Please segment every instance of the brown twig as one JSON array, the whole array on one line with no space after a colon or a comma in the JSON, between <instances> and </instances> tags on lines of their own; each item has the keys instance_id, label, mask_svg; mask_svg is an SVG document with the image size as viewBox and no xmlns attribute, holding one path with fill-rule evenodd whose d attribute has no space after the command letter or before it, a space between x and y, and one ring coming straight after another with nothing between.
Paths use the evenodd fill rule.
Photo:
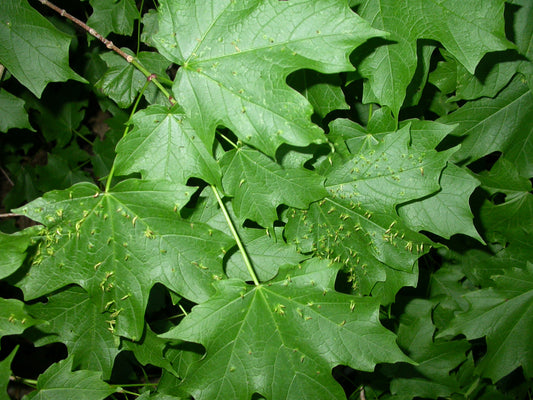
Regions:
<instances>
[{"instance_id":1,"label":"brown twig","mask_svg":"<svg viewBox=\"0 0 533 400\"><path fill-rule=\"evenodd\" d=\"M100 34L95 30L82 21L68 13L65 9L61 9L54 4L47 0L39 0L39 2L48 7L52 9L58 13L62 16L70 20L82 28L94 37L101 41L108 49L112 50L121 56L130 64L133 60L133 56L127 54L119 48L113 44L113 42L109 40Z\"/></svg>"},{"instance_id":2,"label":"brown twig","mask_svg":"<svg viewBox=\"0 0 533 400\"><path fill-rule=\"evenodd\" d=\"M0 218L18 217L24 216L24 215L13 213L0 213Z\"/></svg>"},{"instance_id":3,"label":"brown twig","mask_svg":"<svg viewBox=\"0 0 533 400\"><path fill-rule=\"evenodd\" d=\"M146 76L148 80L154 83L168 99L171 104L175 106L176 102L172 95L166 90L156 77L157 75L151 73L145 68L132 56L126 53L116 46L109 40L82 21L71 15L65 10L58 7L54 4L47 0L39 0L39 2L54 10L62 16L70 20L82 28L87 32L102 42L109 49L115 52L126 60L127 62L132 64Z\"/></svg>"},{"instance_id":4,"label":"brown twig","mask_svg":"<svg viewBox=\"0 0 533 400\"><path fill-rule=\"evenodd\" d=\"M1 167L0 166L0 170L5 177L7 181L8 181L11 186L15 186L14 182L12 181L6 171Z\"/></svg>"}]
</instances>

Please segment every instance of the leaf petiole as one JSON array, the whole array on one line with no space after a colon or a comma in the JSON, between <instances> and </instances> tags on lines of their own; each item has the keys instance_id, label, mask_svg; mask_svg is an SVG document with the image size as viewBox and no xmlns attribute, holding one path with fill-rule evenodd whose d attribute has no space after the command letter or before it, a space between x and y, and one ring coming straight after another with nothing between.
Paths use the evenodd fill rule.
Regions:
<instances>
[{"instance_id":1,"label":"leaf petiole","mask_svg":"<svg viewBox=\"0 0 533 400\"><path fill-rule=\"evenodd\" d=\"M255 285L259 286L260 284L247 253L237 232L226 208L215 186L211 185L213 191L219 205L223 213L227 223L240 251L247 269L250 274Z\"/></svg>"},{"instance_id":2,"label":"leaf petiole","mask_svg":"<svg viewBox=\"0 0 533 400\"><path fill-rule=\"evenodd\" d=\"M150 82L150 80L147 80L142 88L139 93L133 107L128 120L129 122L135 113L136 111L141 98L144 93ZM110 188L112 179L114 174L115 167L115 163L113 163L113 164L107 178L105 187L105 191L108 192ZM129 123L125 129L122 137L125 137L129 131L130 127Z\"/></svg>"}]
</instances>

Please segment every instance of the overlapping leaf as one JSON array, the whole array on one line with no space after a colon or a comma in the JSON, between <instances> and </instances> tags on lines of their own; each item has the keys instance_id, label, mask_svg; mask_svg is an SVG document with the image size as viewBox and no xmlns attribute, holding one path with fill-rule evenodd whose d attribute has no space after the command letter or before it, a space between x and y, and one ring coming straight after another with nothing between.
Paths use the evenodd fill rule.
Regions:
<instances>
[{"instance_id":1,"label":"overlapping leaf","mask_svg":"<svg viewBox=\"0 0 533 400\"><path fill-rule=\"evenodd\" d=\"M34 130L30 124L28 118L28 114L24 107L24 101L8 92L3 89L0 89L0 112L3 116L0 120L0 132L6 132L12 128L26 128L32 130Z\"/></svg>"},{"instance_id":2,"label":"overlapping leaf","mask_svg":"<svg viewBox=\"0 0 533 400\"><path fill-rule=\"evenodd\" d=\"M181 219L177 212L189 199L194 189L165 181L144 181L130 180L121 183L110 192L100 192L97 187L89 184L80 184L64 191L51 192L29 204L19 211L46 225L48 231L33 259L31 271L19 284L28 299L44 295L71 283L75 283L85 288L95 302L110 312L111 327L115 326L114 331L128 338L140 339L144 326L143 317L150 289L156 282L160 282L182 295L194 301L203 301L213 293L212 282L223 277L221 261L222 252L232 245L231 238L202 224L192 224Z\"/></svg>"},{"instance_id":3,"label":"overlapping leaf","mask_svg":"<svg viewBox=\"0 0 533 400\"><path fill-rule=\"evenodd\" d=\"M338 399L345 395L331 376L331 368L341 363L357 369L371 371L378 362L409 361L394 344L394 335L379 325L378 304L374 299L354 297L331 290L338 270L327 263L314 260L299 267L287 269L275 282L266 286L251 287L240 281L226 280L217 284L217 293L205 303L196 307L178 326L163 336L200 343L206 347L206 356L192 367L188 375L184 377L182 387L197 399L227 398L248 400L255 391L270 399L298 399L305 398Z\"/></svg>"},{"instance_id":4,"label":"overlapping leaf","mask_svg":"<svg viewBox=\"0 0 533 400\"><path fill-rule=\"evenodd\" d=\"M139 17L139 13L136 7L134 0L118 0L114 1L92 0L90 1L93 11L87 22L89 25L105 37L111 32L126 35L131 35L133 31L134 21Z\"/></svg>"},{"instance_id":5,"label":"overlapping leaf","mask_svg":"<svg viewBox=\"0 0 533 400\"><path fill-rule=\"evenodd\" d=\"M11 374L11 364L15 356L18 349L18 345L7 357L0 362L0 395L4 396L8 396L7 392L8 388L8 384L10 380Z\"/></svg>"},{"instance_id":6,"label":"overlapping leaf","mask_svg":"<svg viewBox=\"0 0 533 400\"><path fill-rule=\"evenodd\" d=\"M127 174L133 172L141 172L143 177L147 179L168 179L175 182L185 184L190 177L196 177L204 179L208 183L216 185L220 182L220 169L210 152L210 143L212 139L200 136L191 126L189 121L178 106L170 110L162 106L152 106L135 114L131 122L136 126L117 146L116 172L120 174Z\"/></svg>"},{"instance_id":7,"label":"overlapping leaf","mask_svg":"<svg viewBox=\"0 0 533 400\"><path fill-rule=\"evenodd\" d=\"M105 380L110 378L115 358L119 352L117 340L109 329L109 315L102 312L91 300L86 291L76 285L49 297L46 303L37 303L27 306L28 311L32 316L47 322L36 326L41 333L36 336L42 336L32 342L37 346L41 346L51 343L60 342L65 344L75 366L83 369L101 372Z\"/></svg>"},{"instance_id":8,"label":"overlapping leaf","mask_svg":"<svg viewBox=\"0 0 533 400\"><path fill-rule=\"evenodd\" d=\"M22 301L15 299L8 299L0 298L0 337L22 333L23 331L31 326L41 322L41 321L31 317L24 308L24 304Z\"/></svg>"},{"instance_id":9,"label":"overlapping leaf","mask_svg":"<svg viewBox=\"0 0 533 400\"><path fill-rule=\"evenodd\" d=\"M469 339L474 339L486 336L487 344L487 353L481 360L477 367L480 373L496 382L521 365L526 377L533 378L533 357L530 340L533 334L533 267L530 263L526 269L513 268L508 270L505 274L494 277L494 287L471 292L465 295L471 306L467 312L461 313L451 322L449 328L442 332L440 336L463 334Z\"/></svg>"},{"instance_id":10,"label":"overlapping leaf","mask_svg":"<svg viewBox=\"0 0 533 400\"><path fill-rule=\"evenodd\" d=\"M505 39L503 18L504 2L500 0L469 2L467 7L461 0L436 1L432 0L365 0L359 11L362 17L372 22L372 27L392 33L389 38L392 42L383 43L368 56L360 65L360 73L369 80L365 90L366 101L389 106L397 116L403 102L407 87L414 75L417 64L417 39L430 39L439 41L472 75L478 63L487 52L509 49L513 45Z\"/></svg>"},{"instance_id":11,"label":"overlapping leaf","mask_svg":"<svg viewBox=\"0 0 533 400\"><path fill-rule=\"evenodd\" d=\"M326 187L330 195L325 200L312 204L309 209L290 213L286 231L287 237L296 243L303 252L315 252L320 256L343 262L355 289L366 294L371 293L377 282L386 282L389 278L405 284L412 280L405 276L401 278L397 276L398 272L412 275L414 264L419 256L427 251L431 242L425 237L412 231L401 222L395 209L398 204L428 195L439 189L439 177L451 153L431 150L421 153L408 146L410 139L409 125L399 131L385 136L381 141L367 136L366 140L357 144L358 152L344 159L334 158L331 163L325 162L321 172L326 176ZM392 285L387 288L380 288L383 302L392 301L396 292L401 286Z\"/></svg>"},{"instance_id":12,"label":"overlapping leaf","mask_svg":"<svg viewBox=\"0 0 533 400\"><path fill-rule=\"evenodd\" d=\"M277 239L272 237L267 231L258 229L240 228L239 234L251 261L258 278L261 282L265 282L271 279L277 274L280 267L288 264L295 265L307 258L307 257L297 252L295 246L287 244L283 240L283 236L279 230L275 230ZM226 265L226 272L229 277L241 279L245 281L250 280L250 275L245 266L242 256L239 252L234 252L228 259Z\"/></svg>"},{"instance_id":13,"label":"overlapping leaf","mask_svg":"<svg viewBox=\"0 0 533 400\"><path fill-rule=\"evenodd\" d=\"M532 185L529 179L520 176L515 166L505 158L500 158L492 168L490 172L481 174L482 187L489 192L493 199L485 201L481 208L481 222L487 232L488 239L498 241L504 245L508 242L523 241L527 242L533 231L533 202ZM505 201L493 201L498 194L505 195Z\"/></svg>"},{"instance_id":14,"label":"overlapping leaf","mask_svg":"<svg viewBox=\"0 0 533 400\"><path fill-rule=\"evenodd\" d=\"M70 37L55 28L48 20L43 17L24 0L2 0L0 4L0 62L25 86L39 98L48 82L64 81L71 79L85 82L85 80L77 74L69 67L68 56Z\"/></svg>"},{"instance_id":15,"label":"overlapping leaf","mask_svg":"<svg viewBox=\"0 0 533 400\"><path fill-rule=\"evenodd\" d=\"M295 265L308 257L297 252L295 246L284 241L282 230L278 228L268 230L244 227L237 224L236 228L259 280L264 283L276 276L280 267L287 264ZM213 228L232 235L218 203L211 190L207 189L199 199L194 210L186 210L192 214L187 216L188 220L207 224ZM228 255L225 265L227 277L250 281L250 276L241 254L236 245ZM224 204L232 220L237 220L230 200Z\"/></svg>"},{"instance_id":16,"label":"overlapping leaf","mask_svg":"<svg viewBox=\"0 0 533 400\"><path fill-rule=\"evenodd\" d=\"M138 341L122 340L122 347L126 350L132 351L140 365L145 365L149 364L160 367L174 375L178 374L174 370L168 358L164 354L167 346L168 340L159 338L148 326L144 332L143 337Z\"/></svg>"},{"instance_id":17,"label":"overlapping leaf","mask_svg":"<svg viewBox=\"0 0 533 400\"><path fill-rule=\"evenodd\" d=\"M533 152L533 120L530 116L533 112L533 96L530 89L521 76L517 76L495 99L482 99L470 102L448 116L441 118L439 122L450 124L457 123L459 124L453 133L458 136L464 136L461 148L453 157L453 161L461 161L472 162L486 155L496 151L503 152L506 158L515 164L520 174L529 177L533 176L533 161L530 156Z\"/></svg>"},{"instance_id":18,"label":"overlapping leaf","mask_svg":"<svg viewBox=\"0 0 533 400\"><path fill-rule=\"evenodd\" d=\"M343 92L341 88L341 81L338 75L324 75L311 70L302 70L290 75L287 81L290 85L303 94L312 106L318 117L322 119L331 111L345 109L350 109L345 100Z\"/></svg>"},{"instance_id":19,"label":"overlapping leaf","mask_svg":"<svg viewBox=\"0 0 533 400\"><path fill-rule=\"evenodd\" d=\"M432 312L434 304L429 300L415 299L408 304L405 311L402 315L398 332L399 344L418 365L398 368L395 378L391 381L391 392L398 398L411 399L415 397L430 398L449 397L453 394L462 392L457 375L449 373L458 367L464 361L466 352L471 346L466 340L448 341L434 338L435 327L432 322Z\"/></svg>"},{"instance_id":20,"label":"overlapping leaf","mask_svg":"<svg viewBox=\"0 0 533 400\"><path fill-rule=\"evenodd\" d=\"M155 45L164 56L181 66L176 77L174 92L178 101L192 117L199 129L211 131L219 122L231 129L245 142L272 156L281 143L303 146L324 141L323 132L309 121L313 110L304 98L286 85L285 80L288 74L298 69L310 68L325 73L331 73L353 69L346 57L352 50L369 38L382 35L350 10L346 5L333 0L310 2L301 0L286 2L271 0L260 2L253 0L238 2L227 0L213 2L208 0L192 2L181 0L165 0L160 2L159 15L159 30L154 39ZM326 45L328 52L316 51Z\"/></svg>"},{"instance_id":21,"label":"overlapping leaf","mask_svg":"<svg viewBox=\"0 0 533 400\"><path fill-rule=\"evenodd\" d=\"M38 235L41 229L37 227L33 227L17 233L10 235L0 232L0 254L2 254L2 259L0 262L0 279L5 278L13 273L21 266L26 256L26 251L32 240L32 237Z\"/></svg>"},{"instance_id":22,"label":"overlapping leaf","mask_svg":"<svg viewBox=\"0 0 533 400\"><path fill-rule=\"evenodd\" d=\"M234 197L232 201L234 213L242 220L247 219L254 221L267 228L272 227L274 221L278 219L276 207L282 204L297 208L307 208L310 203L326 197L327 193L323 186L324 179L312 171L301 168L283 168L265 155L253 149L245 147L226 152L220 162L224 174L222 181L224 189L227 194Z\"/></svg>"},{"instance_id":23,"label":"overlapping leaf","mask_svg":"<svg viewBox=\"0 0 533 400\"><path fill-rule=\"evenodd\" d=\"M475 188L479 185L479 181L467 172L450 163L443 171L440 181L441 190L437 193L420 201L410 203L399 208L399 214L411 229L418 231L423 230L430 231L445 238L449 238L455 234L461 233L475 238L483 242L483 240L473 225L473 215L470 209L469 199Z\"/></svg>"},{"instance_id":24,"label":"overlapping leaf","mask_svg":"<svg viewBox=\"0 0 533 400\"><path fill-rule=\"evenodd\" d=\"M72 357L54 364L38 377L36 390L25 396L26 399L49 400L72 398L83 400L102 400L116 391L116 389L101 380L101 374L94 371L78 371L72 372L73 359Z\"/></svg>"},{"instance_id":25,"label":"overlapping leaf","mask_svg":"<svg viewBox=\"0 0 533 400\"><path fill-rule=\"evenodd\" d=\"M95 86L101 89L103 93L110 97L121 107L125 108L131 105L139 92L146 82L147 79L143 73L114 52L102 54L101 58L107 63L108 69ZM156 75L165 76L165 71L169 64L167 60L157 53L144 52L140 52L136 57L142 65ZM152 104L159 93L153 85L148 87L145 95Z\"/></svg>"}]
</instances>

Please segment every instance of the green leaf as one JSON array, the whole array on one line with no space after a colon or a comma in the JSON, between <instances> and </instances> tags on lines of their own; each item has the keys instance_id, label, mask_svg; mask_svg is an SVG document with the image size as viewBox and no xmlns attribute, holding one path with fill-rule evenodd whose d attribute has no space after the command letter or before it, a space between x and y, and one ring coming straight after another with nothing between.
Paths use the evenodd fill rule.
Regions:
<instances>
[{"instance_id":1,"label":"green leaf","mask_svg":"<svg viewBox=\"0 0 533 400\"><path fill-rule=\"evenodd\" d=\"M40 104L36 107L39 113L36 119L43 134L47 141L57 140L58 146L63 147L70 141L74 133L79 127L85 116L85 110L88 106L88 100L81 101L73 101L58 105L55 102L46 106Z\"/></svg>"},{"instance_id":2,"label":"green leaf","mask_svg":"<svg viewBox=\"0 0 533 400\"><path fill-rule=\"evenodd\" d=\"M0 279L3 279L10 275L20 267L27 256L26 251L32 242L32 239L40 233L40 227L32 227L10 235L0 232L0 254L2 254L2 258L0 262Z\"/></svg>"},{"instance_id":3,"label":"green leaf","mask_svg":"<svg viewBox=\"0 0 533 400\"><path fill-rule=\"evenodd\" d=\"M440 189L439 180L441 172L454 149L438 153L433 149L422 153L416 148L410 148L408 144L411 140L410 127L406 126L398 131L384 136L381 140L367 136L356 153L349 159L334 163L327 171L326 175L327 179L326 184L328 191L338 197L344 195L343 200L367 207L372 212L394 212L395 207L399 204L422 197L435 192Z\"/></svg>"},{"instance_id":4,"label":"green leaf","mask_svg":"<svg viewBox=\"0 0 533 400\"><path fill-rule=\"evenodd\" d=\"M361 16L372 23L372 27L390 32L389 42L378 42L379 48L370 47L366 52L372 52L360 63L359 72L369 81L365 86L365 102L376 102L390 107L397 116L404 100L406 90L414 75L417 65L417 52L416 41L420 39L430 39L439 41L472 75L477 65L484 55L489 52L507 49L514 46L505 39L503 14L505 2L498 0L469 2L467 6L459 0L438 1L434 0L365 0L359 11Z\"/></svg>"},{"instance_id":5,"label":"green leaf","mask_svg":"<svg viewBox=\"0 0 533 400\"><path fill-rule=\"evenodd\" d=\"M122 340L122 345L125 350L129 350L133 352L137 360L141 365L145 365L149 364L163 368L167 371L170 371L172 374L177 375L169 360L164 355L165 349L167 346L168 340L159 338L148 326L144 332L142 338L137 342L126 340Z\"/></svg>"},{"instance_id":6,"label":"green leaf","mask_svg":"<svg viewBox=\"0 0 533 400\"><path fill-rule=\"evenodd\" d=\"M519 52L527 58L520 63L519 71L527 77L529 86L533 91L533 48L532 44L533 36L533 27L530 21L533 16L533 4L527 0L512 0L508 2L511 6L513 11L512 16L512 36Z\"/></svg>"},{"instance_id":7,"label":"green leaf","mask_svg":"<svg viewBox=\"0 0 533 400\"><path fill-rule=\"evenodd\" d=\"M480 216L481 222L487 233L488 240L499 241L503 244L517 239L525 239L533 233L533 202L532 185L529 179L519 176L515 166L509 161L504 158L500 158L489 172L479 175L483 188L493 195L493 199L485 201L481 207ZM495 197L499 193L504 194L505 198L503 202Z\"/></svg>"},{"instance_id":8,"label":"green leaf","mask_svg":"<svg viewBox=\"0 0 533 400\"><path fill-rule=\"evenodd\" d=\"M33 318L25 311L23 302L16 299L8 299L0 298L0 337L11 335L19 334L31 326L41 322L38 320Z\"/></svg>"},{"instance_id":9,"label":"green leaf","mask_svg":"<svg viewBox=\"0 0 533 400\"><path fill-rule=\"evenodd\" d=\"M431 194L439 188L438 179L450 153L431 150L422 153L416 148L408 145L411 138L408 125L397 132L382 135L380 140L368 135L353 146L357 153L345 158L333 157L331 163L325 161L319 171L326 175L326 187L330 196L318 203L313 203L308 210L290 212L286 230L287 238L296 244L302 253L313 252L319 256L343 263L352 289L361 294L375 294L385 303L393 301L396 293L403 285L415 284L417 270L414 262L430 248L432 242L424 236L412 231L399 220L396 208L398 204ZM385 282L384 286L376 286L376 282Z\"/></svg>"},{"instance_id":10,"label":"green leaf","mask_svg":"<svg viewBox=\"0 0 533 400\"><path fill-rule=\"evenodd\" d=\"M91 0L90 3L93 9L93 12L86 23L105 37L111 32L130 36L133 33L134 21L139 18L139 13L136 7L134 0L116 0L112 1L100 0Z\"/></svg>"},{"instance_id":11,"label":"green leaf","mask_svg":"<svg viewBox=\"0 0 533 400\"><path fill-rule=\"evenodd\" d=\"M101 89L103 93L111 98L122 108L126 108L132 104L141 89L148 80L143 73L114 52L108 52L100 56L109 67L105 73L95 85L96 87ZM136 56L140 63L151 72L157 75L165 76L165 71L169 63L165 58L156 53L145 52L141 52Z\"/></svg>"},{"instance_id":12,"label":"green leaf","mask_svg":"<svg viewBox=\"0 0 533 400\"><path fill-rule=\"evenodd\" d=\"M533 130L533 121L530 117L533 112L533 95L527 85L519 75L494 99L483 99L469 102L456 111L437 121L447 124L459 123L458 127L454 130L453 135L464 137L461 148L451 159L455 162L472 162L495 151L502 151L506 158L517 166L520 174L528 177L533 176L533 161L530 156L533 152L533 143L531 139Z\"/></svg>"},{"instance_id":13,"label":"green leaf","mask_svg":"<svg viewBox=\"0 0 533 400\"><path fill-rule=\"evenodd\" d=\"M0 4L0 61L15 77L19 82L25 86L36 96L40 98L45 86L50 82L65 81L69 79L86 82L83 78L70 69L68 59L68 51L71 38L58 30L28 4L26 0L2 0Z\"/></svg>"},{"instance_id":14,"label":"green leaf","mask_svg":"<svg viewBox=\"0 0 533 400\"><path fill-rule=\"evenodd\" d=\"M275 0L260 2L249 0L239 3L228 0L191 2L179 0L162 0L159 9L159 30L153 39L161 54L181 66L177 73L174 89L177 99L201 130L212 131L218 123L231 129L243 141L273 157L279 144L288 143L299 147L325 141L322 131L310 122L312 108L304 98L286 85L285 79L292 71L308 68L324 73L332 73L354 69L346 57L351 51L370 37L380 36L384 34L373 29L344 4L331 0L316 2L300 1L282 2ZM322 46L327 46L327 52L316 51Z\"/></svg>"},{"instance_id":15,"label":"green leaf","mask_svg":"<svg viewBox=\"0 0 533 400\"><path fill-rule=\"evenodd\" d=\"M31 272L19 282L26 299L36 298L72 283L82 286L101 310L109 310L112 329L118 334L134 340L141 338L144 327L143 317L150 289L155 283L159 282L192 301L205 301L214 291L211 282L224 276L221 263L222 253L234 243L225 235L200 223L192 224L181 219L177 211L189 200L194 189L165 181L149 181L130 180L119 183L111 192L100 192L97 187L89 184L78 184L67 190L50 192L19 210L33 219L46 225L48 230L34 257Z\"/></svg>"},{"instance_id":16,"label":"green leaf","mask_svg":"<svg viewBox=\"0 0 533 400\"><path fill-rule=\"evenodd\" d=\"M153 105L136 113L131 121L136 127L120 141L117 147L116 172L125 175L132 172L141 172L143 177L147 179L168 179L175 182L185 184L190 177L198 177L211 184L218 185L220 181L220 169L211 153L212 138L202 137L192 128L189 121L178 106L170 110L162 106Z\"/></svg>"},{"instance_id":17,"label":"green leaf","mask_svg":"<svg viewBox=\"0 0 533 400\"><path fill-rule=\"evenodd\" d=\"M67 188L77 183L91 181L91 178L83 171L69 165L68 161L59 156L50 153L47 158L47 164L44 166L37 166L36 171L38 178L36 182L37 188L43 192L53 189L62 189ZM74 146L67 148L72 154L75 150ZM88 153L82 152L83 156L88 157Z\"/></svg>"},{"instance_id":18,"label":"green leaf","mask_svg":"<svg viewBox=\"0 0 533 400\"><path fill-rule=\"evenodd\" d=\"M276 276L280 267L284 265L296 265L307 257L297 252L295 247L284 242L282 233L276 231L277 240L264 230L241 228L238 232L257 275L260 281L265 282ZM250 275L243 260L242 255L238 252L234 252L228 259L226 265L226 273L231 278L237 278L246 281L250 279Z\"/></svg>"},{"instance_id":19,"label":"green leaf","mask_svg":"<svg viewBox=\"0 0 533 400\"><path fill-rule=\"evenodd\" d=\"M43 373L39 377L37 381L37 390L26 395L25 399L48 400L53 400L69 398L73 398L81 400L102 400L111 394L116 392L116 389L101 380L101 374L93 371L78 371L72 372L73 357L67 359L54 364Z\"/></svg>"},{"instance_id":20,"label":"green leaf","mask_svg":"<svg viewBox=\"0 0 533 400\"><path fill-rule=\"evenodd\" d=\"M480 374L491 379L495 383L521 365L525 376L529 378L533 377L533 359L531 352L530 339L533 334L533 265L529 264L526 269L515 268L507 270L505 274L493 277L494 287L471 292L465 295L471 306L467 312L460 313L439 336L463 334L470 340L486 336L487 346L487 353L476 366Z\"/></svg>"},{"instance_id":21,"label":"green leaf","mask_svg":"<svg viewBox=\"0 0 533 400\"><path fill-rule=\"evenodd\" d=\"M509 83L519 67L521 61L516 51L508 51L504 52L496 52L487 54L481 61L476 70L475 74L471 74L467 69L460 64L457 65L457 90L456 94L453 98L454 101L459 100L473 100L482 97L495 97L501 89L502 89Z\"/></svg>"},{"instance_id":22,"label":"green leaf","mask_svg":"<svg viewBox=\"0 0 533 400\"><path fill-rule=\"evenodd\" d=\"M9 398L8 393L8 384L12 375L11 370L11 364L16 354L19 347L17 345L10 354L4 359L0 363L0 396L1 396L7 399Z\"/></svg>"},{"instance_id":23,"label":"green leaf","mask_svg":"<svg viewBox=\"0 0 533 400\"><path fill-rule=\"evenodd\" d=\"M350 109L345 100L343 92L341 88L341 78L337 75L324 75L312 70L299 70L289 76L287 80L288 84L303 94L312 106L316 114L322 119L330 112L335 110Z\"/></svg>"},{"instance_id":24,"label":"green leaf","mask_svg":"<svg viewBox=\"0 0 533 400\"><path fill-rule=\"evenodd\" d=\"M0 89L0 115L3 115L0 119L0 132L6 132L10 129L14 128L34 130L30 124L28 118L28 114L24 107L25 101L2 89Z\"/></svg>"},{"instance_id":25,"label":"green leaf","mask_svg":"<svg viewBox=\"0 0 533 400\"><path fill-rule=\"evenodd\" d=\"M327 193L323 186L324 178L311 171L301 168L283 168L262 153L247 147L243 147L226 152L219 162L223 172L222 184L226 193L233 197L232 203L234 212L241 221L248 219L254 221L267 228L272 227L274 221L278 219L276 207L281 204L303 209L308 207L310 203L325 197Z\"/></svg>"},{"instance_id":26,"label":"green leaf","mask_svg":"<svg viewBox=\"0 0 533 400\"><path fill-rule=\"evenodd\" d=\"M398 329L398 344L418 365L398 368L397 377L391 381L391 393L398 395L407 395L411 398L418 397L430 398L447 397L454 393L461 393L460 386L456 374L450 374L451 371L456 369L464 360L466 351L470 349L470 345L466 340L450 341L439 339L434 340L435 327L432 322L433 302L420 299L415 299L409 302L400 318L400 325Z\"/></svg>"},{"instance_id":27,"label":"green leaf","mask_svg":"<svg viewBox=\"0 0 533 400\"><path fill-rule=\"evenodd\" d=\"M483 241L473 224L473 216L469 204L469 199L475 188L479 185L479 181L466 171L452 164L448 164L442 173L440 181L441 189L435 194L421 200L412 202L398 208L398 212L409 228L416 231L425 230L430 231L448 239L455 234L461 233Z\"/></svg>"},{"instance_id":28,"label":"green leaf","mask_svg":"<svg viewBox=\"0 0 533 400\"><path fill-rule=\"evenodd\" d=\"M31 315L47 322L33 327L39 329L40 333L33 342L37 346L43 346L51 343L60 342L65 344L75 366L86 370L101 371L104 379L110 378L115 358L119 352L117 339L109 329L109 315L102 312L91 300L86 291L77 286L72 286L61 292L50 296L47 303L36 303L25 307ZM42 333L48 335L42 337Z\"/></svg>"},{"instance_id":29,"label":"green leaf","mask_svg":"<svg viewBox=\"0 0 533 400\"><path fill-rule=\"evenodd\" d=\"M331 376L331 368L339 364L348 365L356 369L370 371L380 362L410 361L396 347L393 334L382 327L379 322L377 302L370 298L361 298L338 293L331 289L337 269L317 260L305 264L299 269L287 269L276 282L266 286L251 287L240 281L226 280L217 284L217 293L205 303L198 306L174 329L163 335L164 337L191 341L203 344L207 351L206 356L193 366L192 370L183 380L182 386L197 399L227 398L248 400L255 391L267 398L299 399L304 398L337 399L345 397L343 391Z\"/></svg>"},{"instance_id":30,"label":"green leaf","mask_svg":"<svg viewBox=\"0 0 533 400\"><path fill-rule=\"evenodd\" d=\"M390 286L391 291L380 289L380 293L372 293L386 303L393 300L397 290L408 283L416 284L417 269L414 264L421 254L429 250L431 243L427 238L410 230L400 223L397 216L380 213L372 214L365 208L349 205L340 200L328 198L319 203L313 203L308 210L289 212L289 219L285 233L289 241L293 242L302 253L313 252L316 256L343 263L347 276L347 280L354 292L362 294L371 294L377 282L385 282L390 279L403 284ZM399 271L412 277L398 276Z\"/></svg>"}]
</instances>

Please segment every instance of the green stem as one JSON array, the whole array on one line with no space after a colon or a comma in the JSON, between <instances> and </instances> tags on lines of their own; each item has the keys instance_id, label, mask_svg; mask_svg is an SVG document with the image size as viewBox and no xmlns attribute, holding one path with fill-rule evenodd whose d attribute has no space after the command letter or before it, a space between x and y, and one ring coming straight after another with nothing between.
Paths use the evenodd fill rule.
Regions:
<instances>
[{"instance_id":1,"label":"green stem","mask_svg":"<svg viewBox=\"0 0 533 400\"><path fill-rule=\"evenodd\" d=\"M181 304L178 304L179 307L185 316L189 315L188 314Z\"/></svg>"},{"instance_id":2,"label":"green stem","mask_svg":"<svg viewBox=\"0 0 533 400\"><path fill-rule=\"evenodd\" d=\"M10 380L16 381L21 383L27 386L34 387L34 389L37 385L37 380L23 378L15 377L10 377Z\"/></svg>"},{"instance_id":3,"label":"green stem","mask_svg":"<svg viewBox=\"0 0 533 400\"><path fill-rule=\"evenodd\" d=\"M134 105L130 114L129 121L135 113L141 98L144 93L150 82L151 81L147 80L138 95ZM106 182L105 188L105 192L108 192L110 188L115 169L115 162L114 162L108 175ZM124 138L127 134L129 131L130 125L128 124L125 129L122 137Z\"/></svg>"},{"instance_id":4,"label":"green stem","mask_svg":"<svg viewBox=\"0 0 533 400\"><path fill-rule=\"evenodd\" d=\"M232 146L236 149L240 148L239 147L223 134L221 133L217 130L217 132L216 133Z\"/></svg>"},{"instance_id":5,"label":"green stem","mask_svg":"<svg viewBox=\"0 0 533 400\"><path fill-rule=\"evenodd\" d=\"M153 74L144 67L137 59L133 59L132 61L131 59L131 65L132 64L147 77L148 81L152 81L161 91L169 100L169 102L173 105L177 104L173 97L169 92L161 83L159 80L160 78L156 76L158 75Z\"/></svg>"},{"instance_id":6,"label":"green stem","mask_svg":"<svg viewBox=\"0 0 533 400\"><path fill-rule=\"evenodd\" d=\"M139 9L139 15L137 27L137 46L136 55L138 56L140 49L141 24L142 18L142 12L144 5L144 0L142 0Z\"/></svg>"},{"instance_id":7,"label":"green stem","mask_svg":"<svg viewBox=\"0 0 533 400\"><path fill-rule=\"evenodd\" d=\"M116 387L137 387L152 386L156 386L159 384L155 383L133 383L131 384L124 384L116 385Z\"/></svg>"},{"instance_id":8,"label":"green stem","mask_svg":"<svg viewBox=\"0 0 533 400\"><path fill-rule=\"evenodd\" d=\"M73 129L73 132L79 137L87 143L92 146L94 145L93 142L92 142L84 136L78 131L75 129Z\"/></svg>"},{"instance_id":9,"label":"green stem","mask_svg":"<svg viewBox=\"0 0 533 400\"><path fill-rule=\"evenodd\" d=\"M211 185L211 187L214 193L218 203L223 213L227 223L240 251L243 258L244 262L253 281L256 286L261 285L256 275L250 260L246 251L232 221L226 208L215 186Z\"/></svg>"},{"instance_id":10,"label":"green stem","mask_svg":"<svg viewBox=\"0 0 533 400\"><path fill-rule=\"evenodd\" d=\"M123 393L135 396L140 396L140 394L135 392L130 391L122 389L121 391L120 389L120 393Z\"/></svg>"}]
</instances>

